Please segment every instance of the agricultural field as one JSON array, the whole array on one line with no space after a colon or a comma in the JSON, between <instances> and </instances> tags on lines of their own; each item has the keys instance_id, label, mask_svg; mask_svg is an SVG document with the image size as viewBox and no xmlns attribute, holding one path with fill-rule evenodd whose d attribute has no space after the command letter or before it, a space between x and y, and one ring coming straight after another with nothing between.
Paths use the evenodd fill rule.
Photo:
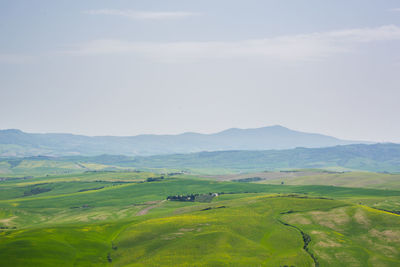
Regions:
<instances>
[{"instance_id":1,"label":"agricultural field","mask_svg":"<svg viewBox=\"0 0 400 267\"><path fill-rule=\"evenodd\" d=\"M202 177L179 173L158 173L122 170L118 171L94 171L72 174L38 176L22 179L9 178L0 181L0 266L262 266L398 266L400 262L400 189L394 179L387 179L394 189L386 189L380 184L365 183L377 176L381 179L383 174L367 173L365 180L357 173L351 175L359 178L361 184L343 184L339 186L299 183L308 179L322 179L337 174L311 170L303 171L285 180L284 184L265 184L275 179L239 181L246 175L230 177ZM295 181L300 179L297 185L289 185L289 181ZM251 177L260 176L259 173L247 175Z\"/></svg>"},{"instance_id":2,"label":"agricultural field","mask_svg":"<svg viewBox=\"0 0 400 267\"><path fill-rule=\"evenodd\" d=\"M382 189L393 189L400 190L400 174L396 173L384 173L362 172L337 172L316 170L312 171L306 171L298 170L300 171L286 172L278 172L279 176L271 177L273 173L265 173L266 179L261 180L260 183L275 184L279 184L283 182L288 185L328 185L346 187L356 187ZM249 175L254 177L254 174Z\"/></svg>"}]
</instances>

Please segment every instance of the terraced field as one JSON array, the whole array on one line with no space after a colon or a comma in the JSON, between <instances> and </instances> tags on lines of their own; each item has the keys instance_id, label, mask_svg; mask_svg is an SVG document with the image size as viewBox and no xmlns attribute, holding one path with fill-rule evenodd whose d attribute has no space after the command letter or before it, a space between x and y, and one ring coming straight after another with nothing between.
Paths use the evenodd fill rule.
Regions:
<instances>
[{"instance_id":1,"label":"terraced field","mask_svg":"<svg viewBox=\"0 0 400 267\"><path fill-rule=\"evenodd\" d=\"M316 185L273 185L253 183L222 182L183 175L171 175L156 181L146 179L160 177L160 174L135 172L90 172L90 173L32 178L23 180L8 180L0 182L0 266L216 266L400 266L400 216L396 214L397 208L396 199L400 198L400 191ZM203 194L219 193L210 203L186 201L166 201L167 197L173 195ZM384 206L386 211L376 209L376 204Z\"/></svg>"}]
</instances>

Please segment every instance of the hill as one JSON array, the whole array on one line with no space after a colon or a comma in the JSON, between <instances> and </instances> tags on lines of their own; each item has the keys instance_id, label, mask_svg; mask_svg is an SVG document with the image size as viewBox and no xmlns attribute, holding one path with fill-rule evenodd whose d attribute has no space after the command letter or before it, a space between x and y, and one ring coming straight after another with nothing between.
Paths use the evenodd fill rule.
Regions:
<instances>
[{"instance_id":1,"label":"hill","mask_svg":"<svg viewBox=\"0 0 400 267\"><path fill-rule=\"evenodd\" d=\"M255 129L229 129L215 134L185 133L177 135L143 135L122 137L114 136L96 136L92 137L80 135L66 134L48 134L26 133L16 129L0 130L0 156L7 157L12 156L21 157L42 155L51 156L82 155L119 154L133 156L144 156L165 154L188 153L207 151L248 150L289 149L299 147L305 147L312 148L351 144L364 142L342 140L325 135L295 131L281 126L271 126Z\"/></svg>"},{"instance_id":2,"label":"hill","mask_svg":"<svg viewBox=\"0 0 400 267\"><path fill-rule=\"evenodd\" d=\"M115 173L100 172L54 177L40 177L27 180L6 180L0 182L0 250L4 256L0 258L0 266L400 266L400 218L398 214L400 191L326 186L298 186L227 182L177 176L168 176L160 180L148 180L158 174L133 172ZM213 191L219 194L208 201L167 201L168 196L207 195ZM388 206L387 198L393 199ZM369 206L366 200L372 200Z\"/></svg>"},{"instance_id":3,"label":"hill","mask_svg":"<svg viewBox=\"0 0 400 267\"><path fill-rule=\"evenodd\" d=\"M125 166L156 168L225 169L237 171L274 170L312 168L330 168L336 170L359 170L381 172L400 172L400 144L376 144L370 145L360 144L330 147L324 148L299 148L287 150L245 151L228 151L206 152L187 154L165 155L146 157L137 157L131 161L123 161Z\"/></svg>"},{"instance_id":4,"label":"hill","mask_svg":"<svg viewBox=\"0 0 400 267\"><path fill-rule=\"evenodd\" d=\"M290 170L315 168L336 171L352 171L356 170L378 172L400 172L400 144L382 144L366 145L362 144L339 146L323 148L299 148L287 150L241 151L222 151L150 156L145 157L141 156L108 155L88 156L47 157L41 156L21 158L0 158L0 176L32 176L52 174L74 173L104 170L110 171L121 170L150 170L160 172L167 172L184 171L199 174L220 174Z\"/></svg>"}]
</instances>

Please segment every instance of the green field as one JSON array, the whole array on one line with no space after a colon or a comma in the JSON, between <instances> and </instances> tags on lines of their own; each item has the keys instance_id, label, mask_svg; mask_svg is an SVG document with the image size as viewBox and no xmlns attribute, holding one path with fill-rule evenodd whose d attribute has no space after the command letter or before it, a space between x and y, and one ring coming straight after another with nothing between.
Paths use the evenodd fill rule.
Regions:
<instances>
[{"instance_id":1,"label":"green field","mask_svg":"<svg viewBox=\"0 0 400 267\"><path fill-rule=\"evenodd\" d=\"M400 190L400 174L381 173L361 172L329 172L315 171L314 173L310 172L303 172L303 175L294 176L289 173L281 173L281 177L278 178L261 181L261 183L274 184L279 184L283 182L288 185L328 185L346 187L360 187L364 188L387 189L393 189Z\"/></svg>"},{"instance_id":2,"label":"green field","mask_svg":"<svg viewBox=\"0 0 400 267\"><path fill-rule=\"evenodd\" d=\"M6 179L0 182L0 266L209 266L400 266L400 216L395 214L400 208L400 190L395 178L390 180L392 191L379 184L366 186L352 183L330 186L310 183L302 184L310 177L324 179L334 174L319 173L315 176L300 176L291 180L295 185L289 185L289 179L283 184L265 184L258 182L234 182L182 174L164 175L162 179L150 183L146 178L161 178L161 173L120 171L116 172L101 172L100 171L19 179ZM167 196L176 195L203 194L218 193L210 203L196 202L167 201ZM359 178L359 183L379 178L382 174L367 173L365 179L355 172L353 179Z\"/></svg>"}]
</instances>

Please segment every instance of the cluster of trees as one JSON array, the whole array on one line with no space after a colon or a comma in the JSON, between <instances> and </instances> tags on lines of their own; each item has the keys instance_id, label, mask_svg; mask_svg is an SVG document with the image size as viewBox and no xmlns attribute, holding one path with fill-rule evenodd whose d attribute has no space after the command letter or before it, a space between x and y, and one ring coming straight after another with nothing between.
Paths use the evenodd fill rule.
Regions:
<instances>
[{"instance_id":1,"label":"cluster of trees","mask_svg":"<svg viewBox=\"0 0 400 267\"><path fill-rule=\"evenodd\" d=\"M184 171L180 171L182 172L175 172L167 173L168 176L180 175L184 174Z\"/></svg>"},{"instance_id":2,"label":"cluster of trees","mask_svg":"<svg viewBox=\"0 0 400 267\"><path fill-rule=\"evenodd\" d=\"M224 193L208 193L206 194L195 194L179 195L169 196L168 195L167 200L175 201L179 201L194 202L194 201L201 202L211 202L211 201L214 197Z\"/></svg>"},{"instance_id":3,"label":"cluster of trees","mask_svg":"<svg viewBox=\"0 0 400 267\"><path fill-rule=\"evenodd\" d=\"M37 187L32 189L28 191L26 191L24 192L24 196L29 196L43 193L53 190L50 188L43 188Z\"/></svg>"},{"instance_id":4,"label":"cluster of trees","mask_svg":"<svg viewBox=\"0 0 400 267\"><path fill-rule=\"evenodd\" d=\"M245 178L233 180L231 181L238 182L252 182L264 180L263 178L259 177L248 177L250 178Z\"/></svg>"},{"instance_id":5,"label":"cluster of trees","mask_svg":"<svg viewBox=\"0 0 400 267\"><path fill-rule=\"evenodd\" d=\"M16 229L16 227L15 226L11 228L10 228L6 226L0 226L0 229Z\"/></svg>"},{"instance_id":6,"label":"cluster of trees","mask_svg":"<svg viewBox=\"0 0 400 267\"><path fill-rule=\"evenodd\" d=\"M94 190L99 190L104 188L104 186L101 187L93 188L86 189L82 189L77 192L82 192Z\"/></svg>"},{"instance_id":7,"label":"cluster of trees","mask_svg":"<svg viewBox=\"0 0 400 267\"><path fill-rule=\"evenodd\" d=\"M159 176L161 177L150 177L146 179L146 182L151 182L160 181L164 179L164 176Z\"/></svg>"},{"instance_id":8,"label":"cluster of trees","mask_svg":"<svg viewBox=\"0 0 400 267\"><path fill-rule=\"evenodd\" d=\"M168 195L167 200L176 201L183 201L194 202L197 196L199 196L199 194L191 194L189 195L179 195L169 196Z\"/></svg>"}]
</instances>

